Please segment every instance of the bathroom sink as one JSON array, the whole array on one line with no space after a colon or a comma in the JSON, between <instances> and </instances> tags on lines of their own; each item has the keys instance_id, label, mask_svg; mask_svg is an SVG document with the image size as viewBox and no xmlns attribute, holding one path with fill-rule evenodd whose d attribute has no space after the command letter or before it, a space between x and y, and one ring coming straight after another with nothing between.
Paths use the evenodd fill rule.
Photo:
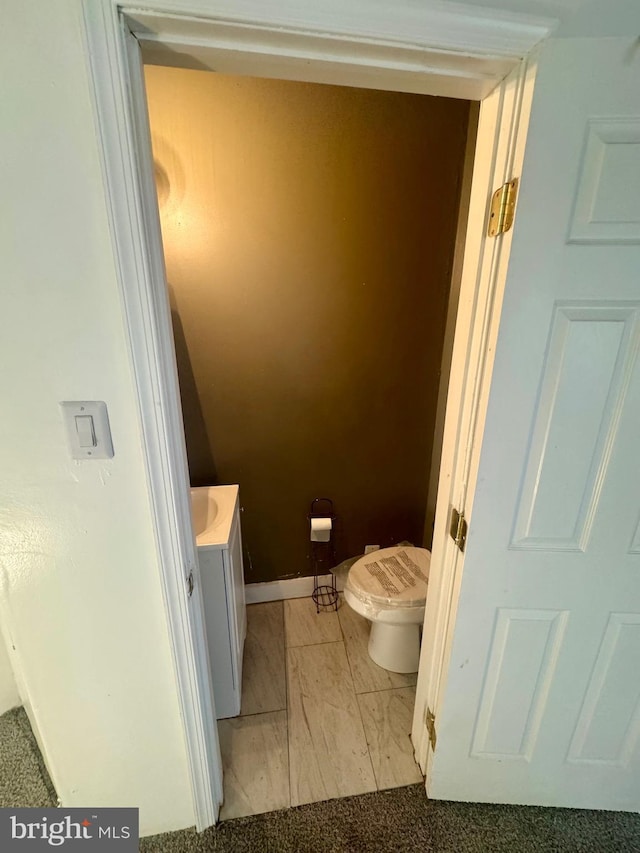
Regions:
<instances>
[{"instance_id":1,"label":"bathroom sink","mask_svg":"<svg viewBox=\"0 0 640 853\"><path fill-rule=\"evenodd\" d=\"M203 534L207 529L215 525L218 514L218 504L212 489L191 489L193 526L196 537Z\"/></svg>"},{"instance_id":2,"label":"bathroom sink","mask_svg":"<svg viewBox=\"0 0 640 853\"><path fill-rule=\"evenodd\" d=\"M193 527L197 545L219 547L228 544L233 516L233 512L238 492L238 486L211 486L207 487L191 488L191 499Z\"/></svg>"}]
</instances>

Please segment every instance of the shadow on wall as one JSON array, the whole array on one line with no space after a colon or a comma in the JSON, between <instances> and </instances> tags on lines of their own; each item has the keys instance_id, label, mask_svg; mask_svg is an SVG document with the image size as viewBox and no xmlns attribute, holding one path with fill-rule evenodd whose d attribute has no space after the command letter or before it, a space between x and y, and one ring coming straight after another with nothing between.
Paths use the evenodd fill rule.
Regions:
<instances>
[{"instance_id":1,"label":"shadow on wall","mask_svg":"<svg viewBox=\"0 0 640 853\"><path fill-rule=\"evenodd\" d=\"M216 465L214 460L198 391L181 319L177 308L174 290L169 282L168 287L172 324L186 445L191 486L216 485L218 481Z\"/></svg>"}]
</instances>

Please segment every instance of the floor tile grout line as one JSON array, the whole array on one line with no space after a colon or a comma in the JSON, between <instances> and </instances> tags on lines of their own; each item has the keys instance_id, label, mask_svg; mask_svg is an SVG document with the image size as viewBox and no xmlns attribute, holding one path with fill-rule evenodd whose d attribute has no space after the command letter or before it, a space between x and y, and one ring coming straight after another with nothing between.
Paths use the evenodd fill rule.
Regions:
<instances>
[{"instance_id":1,"label":"floor tile grout line","mask_svg":"<svg viewBox=\"0 0 640 853\"><path fill-rule=\"evenodd\" d=\"M287 753L287 760L288 764L287 769L288 795L288 804L287 808L292 808L292 794L291 771L291 756L289 730L289 713L288 709L285 711L286 723Z\"/></svg>"},{"instance_id":2,"label":"floor tile grout line","mask_svg":"<svg viewBox=\"0 0 640 853\"><path fill-rule=\"evenodd\" d=\"M349 646L345 632L338 611L338 617L340 628L343 638L347 660L351 675L357 705L360 716L368 752L369 759L377 791L383 790L380 785L373 761L371 747L365 724L360 700L360 696L376 693L386 692L387 690L406 689L406 687L398 688L391 687L376 691L363 691L359 693L355 691L355 679L353 675L353 669L348 650ZM341 599L341 606L344 606L344 599Z\"/></svg>"},{"instance_id":3,"label":"floor tile grout line","mask_svg":"<svg viewBox=\"0 0 640 853\"><path fill-rule=\"evenodd\" d=\"M372 773L376 786L376 790L380 790L371 754L371 749L365 726L359 699L355 689L355 681L353 675L353 671L347 648L347 642L340 619L339 609L336 612L344 650L351 681L351 685L365 741L367 748L367 754ZM340 603L344 606L344 600Z\"/></svg>"},{"instance_id":4,"label":"floor tile grout line","mask_svg":"<svg viewBox=\"0 0 640 853\"><path fill-rule=\"evenodd\" d=\"M373 690L368 690L360 691L355 695L367 695L375 693L379 693L395 691L400 690L413 690L415 693L416 685L414 684L412 685L406 685L395 687L395 686L384 688L377 689Z\"/></svg>"},{"instance_id":5,"label":"floor tile grout line","mask_svg":"<svg viewBox=\"0 0 640 853\"><path fill-rule=\"evenodd\" d=\"M360 652L356 650L357 643L352 641L345 631L340 620L340 625L343 635L349 661L351 664L351 652L355 658L360 657ZM416 687L416 684L407 684L395 685L391 684L387 687L380 687L372 689L356 690L357 695L368 693L379 692L384 690L403 689L407 687ZM373 664L378 669L382 669L376 665L369 658L369 662ZM359 680L354 677L354 685ZM363 651L363 656L366 654L368 658L368 652ZM413 675L409 673L405 675Z\"/></svg>"},{"instance_id":6,"label":"floor tile grout line","mask_svg":"<svg viewBox=\"0 0 640 853\"><path fill-rule=\"evenodd\" d=\"M367 747L367 753L372 773L376 786L376 790L380 790L376 772L373 763L371 752L371 748L365 725L359 698L359 694L355 693L355 685L352 674L350 661L346 649L346 643L344 643L345 649L345 654L350 672L353 690L354 695L362 729Z\"/></svg>"},{"instance_id":7,"label":"floor tile grout line","mask_svg":"<svg viewBox=\"0 0 640 853\"><path fill-rule=\"evenodd\" d=\"M279 611L280 615L280 624L279 637L275 638L282 644L281 649L283 664L283 672L284 708L273 709L257 711L250 714L245 714L219 721L232 723L236 720L244 722L254 718L258 718L270 715L282 721L280 715L284 713L284 722L285 726L284 735L287 740L286 750L287 760L286 776L283 780L286 787L285 798L285 804L277 808L291 808L291 797L290 793L291 787L289 771L289 764L288 721L286 685L286 649L284 641L284 613L281 601ZM226 816L223 820L231 820L241 816L253 816L265 813L262 808L258 811L253 810L245 815ZM265 652L265 643L260 643L260 651ZM270 629L272 623L265 627ZM271 631L269 637L273 637Z\"/></svg>"},{"instance_id":8,"label":"floor tile grout line","mask_svg":"<svg viewBox=\"0 0 640 853\"><path fill-rule=\"evenodd\" d=\"M371 744L367 732L367 728L364 723L364 719L362 715L362 708L361 708L359 696L364 694L356 694L356 701L361 720L367 748L369 760L370 762L374 780L376 785L376 790L381 791L380 785L371 754Z\"/></svg>"},{"instance_id":9,"label":"floor tile grout line","mask_svg":"<svg viewBox=\"0 0 640 853\"><path fill-rule=\"evenodd\" d=\"M348 651L347 641L342 628L341 623L340 626L343 639L342 641L345 649L345 654L347 661L351 678L352 685L354 694L357 699L357 693L355 689L355 680L353 674L353 670L350 659Z\"/></svg>"},{"instance_id":10,"label":"floor tile grout line","mask_svg":"<svg viewBox=\"0 0 640 853\"><path fill-rule=\"evenodd\" d=\"M292 773L290 723L290 704L289 687L288 670L289 666L288 661L288 648L286 640L285 608L283 599L282 604L282 636L284 663L285 695L286 717L287 755L288 766L287 769L289 798L289 808L292 808Z\"/></svg>"},{"instance_id":11,"label":"floor tile grout line","mask_svg":"<svg viewBox=\"0 0 640 853\"><path fill-rule=\"evenodd\" d=\"M290 644L288 638L288 633L286 623L286 614L285 616L285 644L287 648L297 648L315 645L321 645L333 642L338 642L341 640L320 640L319 642L301 643L296 643ZM289 602L295 602L312 601L312 596L306 596L304 597L299 597L292 599L283 599L283 605ZM321 613L336 613L337 617L337 611L322 610ZM340 635L340 626L338 621L338 632ZM316 616L320 616L319 612ZM285 615L286 613L286 606L285 608Z\"/></svg>"},{"instance_id":12,"label":"floor tile grout line","mask_svg":"<svg viewBox=\"0 0 640 853\"><path fill-rule=\"evenodd\" d=\"M328 645L340 642L344 642L342 638L337 640L331 640L323 641L315 643L310 643L291 645L286 646L287 649L302 648L307 648L315 646L324 645Z\"/></svg>"},{"instance_id":13,"label":"floor tile grout line","mask_svg":"<svg viewBox=\"0 0 640 853\"><path fill-rule=\"evenodd\" d=\"M347 651L347 657L351 668L351 656L349 652L350 648L351 648L353 644L353 653L355 657L357 654L355 650L355 644L350 643L346 633L342 625L342 621L339 619L341 629L344 639L345 647ZM354 690L356 683L357 679L353 675L353 667L352 669L352 676L354 684ZM366 692L377 692L375 691L356 691L356 695ZM344 601L343 604L344 607Z\"/></svg>"},{"instance_id":14,"label":"floor tile grout line","mask_svg":"<svg viewBox=\"0 0 640 853\"><path fill-rule=\"evenodd\" d=\"M351 658L349 652L349 645L346 634L342 625L342 621L338 613L338 619L340 627L341 632L343 637L347 659L351 673L353 685L354 685L354 692L359 695L355 688L356 680L353 674L353 668L351 664ZM344 597L340 600L343 607L345 604ZM365 735L366 738L366 732Z\"/></svg>"},{"instance_id":15,"label":"floor tile grout line","mask_svg":"<svg viewBox=\"0 0 640 853\"><path fill-rule=\"evenodd\" d=\"M263 716L268 714L272 714L286 712L287 708L286 707L282 708L276 708L268 710L254 712L250 714L236 715L236 716L220 718L218 721L219 722L223 720L236 720L234 719L243 720L248 719L252 717L256 717Z\"/></svg>"},{"instance_id":16,"label":"floor tile grout line","mask_svg":"<svg viewBox=\"0 0 640 853\"><path fill-rule=\"evenodd\" d=\"M312 644L305 646L294 647L287 651L303 650L310 649L319 646L335 645L340 645L347 663L347 670L344 675L344 677L340 682L341 686L346 688L350 692L356 706L355 713L350 715L352 721L357 725L359 722L366 752L366 758L374 785L371 791L378 791L378 783L375 772L359 704L352 677L346 651L346 645L343 639L327 643ZM355 796L355 793L333 794L328 799L340 798L347 796ZM295 805L303 805L309 802L321 802L323 798L319 800L310 800L303 803L298 803ZM345 682L344 680L347 676L350 680L351 684ZM288 654L287 662L289 663L290 657ZM361 791L358 793L365 793Z\"/></svg>"},{"instance_id":17,"label":"floor tile grout line","mask_svg":"<svg viewBox=\"0 0 640 853\"><path fill-rule=\"evenodd\" d=\"M337 611L339 627L345 643L345 648L347 639L345 632L343 628L342 621L340 617L340 611L345 607L345 601L342 592L339 596L340 606Z\"/></svg>"},{"instance_id":18,"label":"floor tile grout line","mask_svg":"<svg viewBox=\"0 0 640 853\"><path fill-rule=\"evenodd\" d=\"M377 692L375 691L356 691L356 680L351 662L351 656L349 651L351 645L348 638L346 633L342 625L342 620L339 619L340 628L343 636L347 658L351 672L353 684L354 684L354 691L356 695L360 695L365 692ZM342 599L342 606L345 606L344 599ZM354 653L355 656L355 650Z\"/></svg>"}]
</instances>

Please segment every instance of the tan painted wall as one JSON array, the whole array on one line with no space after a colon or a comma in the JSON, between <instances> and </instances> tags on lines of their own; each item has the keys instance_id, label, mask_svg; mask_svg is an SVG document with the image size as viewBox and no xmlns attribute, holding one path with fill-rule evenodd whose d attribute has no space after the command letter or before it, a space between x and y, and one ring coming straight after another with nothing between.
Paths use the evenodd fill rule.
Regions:
<instances>
[{"instance_id":1,"label":"tan painted wall","mask_svg":"<svg viewBox=\"0 0 640 853\"><path fill-rule=\"evenodd\" d=\"M469 110L466 102L376 91L221 76L205 72L149 67L146 72L153 139L192 482L239 482L244 509L245 572L248 582L309 573L307 512L309 501L318 494L332 497L341 520L337 558L360 553L366 543L385 545L404 538L419 542L422 538L458 202Z\"/></svg>"}]
</instances>

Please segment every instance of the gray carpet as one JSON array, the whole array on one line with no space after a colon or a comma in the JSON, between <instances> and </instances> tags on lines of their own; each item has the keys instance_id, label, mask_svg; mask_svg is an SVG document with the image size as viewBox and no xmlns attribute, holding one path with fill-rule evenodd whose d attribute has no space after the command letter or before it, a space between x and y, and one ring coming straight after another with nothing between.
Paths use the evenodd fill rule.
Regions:
<instances>
[{"instance_id":1,"label":"gray carpet","mask_svg":"<svg viewBox=\"0 0 640 853\"><path fill-rule=\"evenodd\" d=\"M228 821L201 834L188 830L142 839L139 849L145 853L201 853L208 850L226 853L382 853L386 851L417 851L425 853L608 853L640 853L640 814L456 803L426 800L423 784L393 790L313 804L252 817ZM0 716L0 807L24 806L39 807L56 806L56 797L24 710L19 707Z\"/></svg>"},{"instance_id":2,"label":"gray carpet","mask_svg":"<svg viewBox=\"0 0 640 853\"><path fill-rule=\"evenodd\" d=\"M427 801L423 784L313 804L252 817L230 820L199 835L189 830L143 839L139 848L145 853L199 853L203 851L228 851L232 853L360 853L391 851L411 851L415 853L532 853L629 853L640 851L640 814Z\"/></svg>"},{"instance_id":3,"label":"gray carpet","mask_svg":"<svg viewBox=\"0 0 640 853\"><path fill-rule=\"evenodd\" d=\"M44 764L26 714L23 708L16 708L0 716L0 807L51 807L57 805L57 798Z\"/></svg>"}]
</instances>

